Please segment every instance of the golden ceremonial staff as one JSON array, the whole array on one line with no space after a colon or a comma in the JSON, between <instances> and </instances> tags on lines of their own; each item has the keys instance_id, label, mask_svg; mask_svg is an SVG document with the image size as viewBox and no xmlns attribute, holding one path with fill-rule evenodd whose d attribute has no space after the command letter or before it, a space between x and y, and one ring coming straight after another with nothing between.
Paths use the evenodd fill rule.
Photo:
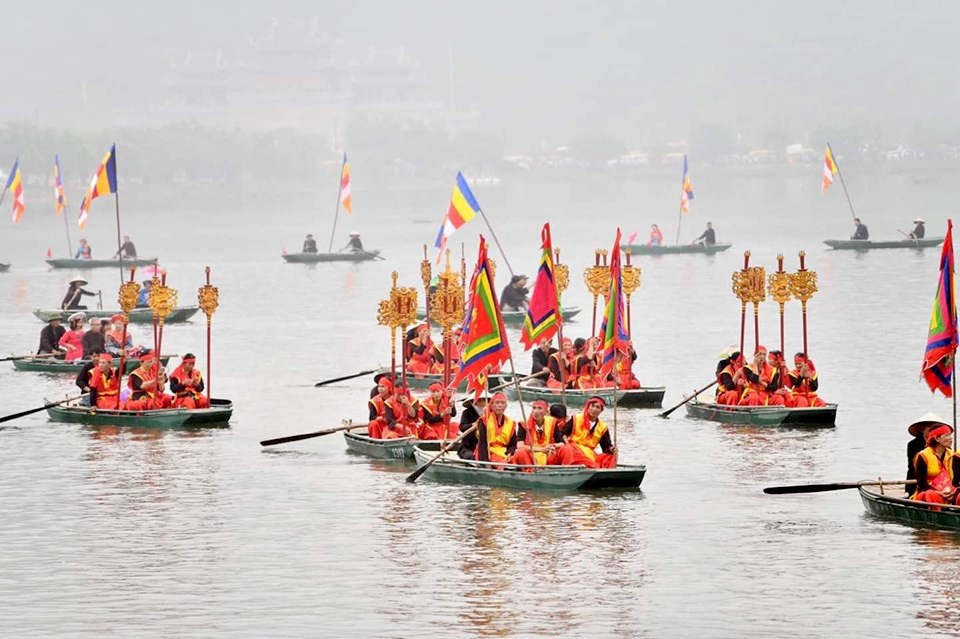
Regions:
<instances>
[{"instance_id":1,"label":"golden ceremonial staff","mask_svg":"<svg viewBox=\"0 0 960 639\"><path fill-rule=\"evenodd\" d=\"M411 287L397 287L398 272L394 271L391 275L392 279L392 285L388 299L380 300L377 318L378 324L391 328L391 374L394 381L396 377L396 332L398 328L402 330L404 336L403 341L404 353L401 359L402 385L406 385L406 327L416 320L417 302L417 290Z\"/></svg>"},{"instance_id":2,"label":"golden ceremonial staff","mask_svg":"<svg viewBox=\"0 0 960 639\"><path fill-rule=\"evenodd\" d=\"M155 362L155 367L157 383L157 392L159 392L159 373L161 366L160 356L162 345L163 330L165 318L177 307L177 300L178 294L177 290L166 286L166 273L162 272L159 285L152 285L148 302L154 314L154 320L158 326L158 332L156 341Z\"/></svg>"},{"instance_id":3,"label":"golden ceremonial staff","mask_svg":"<svg viewBox=\"0 0 960 639\"><path fill-rule=\"evenodd\" d=\"M557 349L558 359L561 364L559 368L561 376L561 399L563 404L566 405L566 400L565 389L567 381L565 367L561 362L565 362L565 355L563 352L563 324L562 295L569 285L569 266L560 262L560 249L555 247L554 250L554 280L556 288L557 308ZM547 367L549 370L549 357Z\"/></svg>"},{"instance_id":4,"label":"golden ceremonial staff","mask_svg":"<svg viewBox=\"0 0 960 639\"><path fill-rule=\"evenodd\" d=\"M140 286L135 280L135 276L136 266L132 266L130 272L130 280L122 283L119 290L118 300L120 307L123 312L123 322L121 352L118 371L118 382L117 409L120 410L120 392L122 389L122 381L125 370L127 326L129 321L129 312L136 307L139 295Z\"/></svg>"},{"instance_id":5,"label":"golden ceremonial staff","mask_svg":"<svg viewBox=\"0 0 960 639\"><path fill-rule=\"evenodd\" d=\"M733 292L741 302L741 319L740 342L740 353L743 354L744 350L746 311L747 304L752 297L748 279L750 251L744 251L744 265L743 270L732 272L732 288Z\"/></svg>"},{"instance_id":6,"label":"golden ceremonial staff","mask_svg":"<svg viewBox=\"0 0 960 639\"><path fill-rule=\"evenodd\" d=\"M437 289L431 300L431 310L436 322L441 326L442 330L444 364L443 369L443 384L446 388L451 382L452 327L463 323L464 317L464 290L459 281L459 273L451 271L450 252L447 248L446 253L446 269L439 274L439 281Z\"/></svg>"},{"instance_id":7,"label":"golden ceremonial staff","mask_svg":"<svg viewBox=\"0 0 960 639\"><path fill-rule=\"evenodd\" d=\"M778 254L777 258L778 266L777 271L769 276L768 285L769 296L778 303L780 315L780 352L785 355L785 336L784 319L785 315L784 306L786 302L790 300L791 296L790 285L790 275L783 270L783 262L784 258L782 254Z\"/></svg>"},{"instance_id":8,"label":"golden ceremonial staff","mask_svg":"<svg viewBox=\"0 0 960 639\"><path fill-rule=\"evenodd\" d=\"M766 274L763 266L749 268L748 279L751 292L751 301L754 306L755 344L755 349L759 347L759 304L766 300Z\"/></svg>"},{"instance_id":9,"label":"golden ceremonial staff","mask_svg":"<svg viewBox=\"0 0 960 639\"><path fill-rule=\"evenodd\" d=\"M621 275L623 291L626 296L627 334L632 338L631 301L632 294L637 291L641 284L641 269L631 265L631 252L629 248L625 248L623 252L625 254L626 264L621 270Z\"/></svg>"},{"instance_id":10,"label":"golden ceremonial staff","mask_svg":"<svg viewBox=\"0 0 960 639\"><path fill-rule=\"evenodd\" d=\"M467 284L466 280L467 266L465 256L465 243L461 242L461 264L460 268L461 278L461 284L465 291Z\"/></svg>"},{"instance_id":11,"label":"golden ceremonial staff","mask_svg":"<svg viewBox=\"0 0 960 639\"><path fill-rule=\"evenodd\" d=\"M211 336L212 316L217 309L219 304L219 292L217 287L211 285L210 280L210 274L211 270L208 265L205 270L206 283L198 289L198 302L200 307L207 317L206 330L207 377L206 388L207 399L209 400L211 395L210 387L211 385Z\"/></svg>"},{"instance_id":12,"label":"golden ceremonial staff","mask_svg":"<svg viewBox=\"0 0 960 639\"><path fill-rule=\"evenodd\" d=\"M610 271L606 264L607 250L601 249L595 249L595 265L586 269L584 273L584 280L588 290L593 297L593 304L591 336L596 335L596 318L598 297L602 294L609 291L610 279ZM601 257L603 257L603 265L601 266Z\"/></svg>"},{"instance_id":13,"label":"golden ceremonial staff","mask_svg":"<svg viewBox=\"0 0 960 639\"><path fill-rule=\"evenodd\" d=\"M809 356L807 336L807 301L810 300L818 289L817 284L817 276L816 272L805 269L805 252L800 250L799 255L800 267L797 272L790 274L790 288L791 292L795 298L801 301L802 309L803 345L803 352Z\"/></svg>"},{"instance_id":14,"label":"golden ceremonial staff","mask_svg":"<svg viewBox=\"0 0 960 639\"><path fill-rule=\"evenodd\" d=\"M430 262L427 258L427 252L428 248L426 244L423 244L423 250L424 258L420 264L421 280L423 284L425 296L425 316L424 321L429 327L430 319L431 302L430 289L430 283L432 279L432 271Z\"/></svg>"}]
</instances>

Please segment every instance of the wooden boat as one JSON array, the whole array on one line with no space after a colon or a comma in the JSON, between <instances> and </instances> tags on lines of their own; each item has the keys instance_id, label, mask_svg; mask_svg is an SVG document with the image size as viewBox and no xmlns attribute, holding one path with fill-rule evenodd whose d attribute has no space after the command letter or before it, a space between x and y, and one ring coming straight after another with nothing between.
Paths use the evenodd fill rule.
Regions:
<instances>
[{"instance_id":1,"label":"wooden boat","mask_svg":"<svg viewBox=\"0 0 960 639\"><path fill-rule=\"evenodd\" d=\"M142 428L168 428L184 426L215 427L227 424L232 414L232 402L227 400L212 399L210 408L192 410L180 408L156 410L136 411L102 409L71 403L47 408L49 418L53 421L94 425L128 426Z\"/></svg>"},{"instance_id":2,"label":"wooden boat","mask_svg":"<svg viewBox=\"0 0 960 639\"><path fill-rule=\"evenodd\" d=\"M888 241L856 240L823 240L826 245L835 250L857 250L861 251L875 249L920 249L940 246L945 238L936 236L935 238L911 239L892 240Z\"/></svg>"},{"instance_id":3,"label":"wooden boat","mask_svg":"<svg viewBox=\"0 0 960 639\"><path fill-rule=\"evenodd\" d=\"M419 441L415 438L411 437L381 440L370 438L366 428L358 424L358 430L352 431L343 431L347 447L350 452L378 459L406 460L413 458L414 447Z\"/></svg>"},{"instance_id":4,"label":"wooden boat","mask_svg":"<svg viewBox=\"0 0 960 639\"><path fill-rule=\"evenodd\" d=\"M523 466L470 461L461 459L454 453L448 452L425 471L424 475L437 481L471 485L479 485L528 490L585 490L638 488L644 478L646 466L619 466L614 469L592 469L581 466ZM415 447L414 456L419 466L436 457L436 452Z\"/></svg>"},{"instance_id":5,"label":"wooden boat","mask_svg":"<svg viewBox=\"0 0 960 639\"><path fill-rule=\"evenodd\" d=\"M557 390L535 385L528 382L521 382L520 387L524 401L532 402L538 400L543 400L549 404L556 403L562 403L565 396L567 406L583 406L588 398L595 396L601 396L609 407L616 401L618 406L634 408L657 408L661 407L666 387L652 387L616 391L612 388L585 390L566 390L564 394ZM520 397L514 384L503 388L509 399L516 401Z\"/></svg>"},{"instance_id":6,"label":"wooden boat","mask_svg":"<svg viewBox=\"0 0 960 639\"><path fill-rule=\"evenodd\" d=\"M837 404L828 404L823 407L791 408L772 406L757 407L724 405L710 401L704 402L693 400L686 405L688 415L694 418L720 422L761 426L822 427L835 427Z\"/></svg>"},{"instance_id":7,"label":"wooden boat","mask_svg":"<svg viewBox=\"0 0 960 639\"><path fill-rule=\"evenodd\" d=\"M64 269L85 270L95 268L105 268L110 267L117 268L121 265L121 260L113 258L109 259L85 259L63 258L52 258L44 260L50 267L56 269ZM137 259L125 258L122 261L124 267L153 265L158 259L154 257Z\"/></svg>"},{"instance_id":8,"label":"wooden boat","mask_svg":"<svg viewBox=\"0 0 960 639\"><path fill-rule=\"evenodd\" d=\"M960 531L960 506L948 506L907 499L902 486L898 485L882 486L871 486L858 487L864 507L870 514L909 523L920 524L950 530Z\"/></svg>"},{"instance_id":9,"label":"wooden boat","mask_svg":"<svg viewBox=\"0 0 960 639\"><path fill-rule=\"evenodd\" d=\"M195 305L180 306L173 310L165 319L165 324L185 322L199 312L199 306ZM128 316L131 323L148 324L153 324L153 312L150 307L133 309ZM123 312L119 310L93 309L81 309L88 318L108 318ZM62 311L58 309L34 309L33 314L43 322L47 322L49 317L54 313L68 314L76 311Z\"/></svg>"},{"instance_id":10,"label":"wooden boat","mask_svg":"<svg viewBox=\"0 0 960 639\"><path fill-rule=\"evenodd\" d=\"M501 313L505 325L522 325L526 316L526 311L512 311L502 310ZM582 309L576 306L572 306L563 308L563 321L569 321L580 313ZM426 317L424 308L418 308L417 317L420 321Z\"/></svg>"},{"instance_id":11,"label":"wooden boat","mask_svg":"<svg viewBox=\"0 0 960 639\"><path fill-rule=\"evenodd\" d=\"M54 374L77 374L90 360L76 360L69 362L52 358L27 358L29 359L14 360L12 362L16 370L34 372L40 372ZM136 369L139 365L139 359L127 359L125 362L125 373L128 373ZM170 358L162 356L161 361L162 365L166 366Z\"/></svg>"},{"instance_id":12,"label":"wooden boat","mask_svg":"<svg viewBox=\"0 0 960 639\"><path fill-rule=\"evenodd\" d=\"M282 258L289 263L308 263L331 262L356 262L371 261L380 257L380 250L371 250L373 251L334 253L286 253L282 254Z\"/></svg>"},{"instance_id":13,"label":"wooden boat","mask_svg":"<svg viewBox=\"0 0 960 639\"><path fill-rule=\"evenodd\" d=\"M732 243L717 243L712 245L699 244L679 245L671 245L649 246L645 244L634 244L622 246L622 250L630 250L631 255L648 255L652 256L659 255L682 254L713 254L725 251L731 247Z\"/></svg>"},{"instance_id":14,"label":"wooden boat","mask_svg":"<svg viewBox=\"0 0 960 639\"><path fill-rule=\"evenodd\" d=\"M11 264L7 263L0 263L0 272L4 272L10 269Z\"/></svg>"}]
</instances>

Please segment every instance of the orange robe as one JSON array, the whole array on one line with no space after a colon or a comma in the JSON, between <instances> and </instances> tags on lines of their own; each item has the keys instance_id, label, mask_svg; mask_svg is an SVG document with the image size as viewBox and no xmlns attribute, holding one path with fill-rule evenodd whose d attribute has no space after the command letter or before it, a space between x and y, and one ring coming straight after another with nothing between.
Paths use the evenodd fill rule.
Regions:
<instances>
[{"instance_id":1,"label":"orange robe","mask_svg":"<svg viewBox=\"0 0 960 639\"><path fill-rule=\"evenodd\" d=\"M745 367L747 371L747 386L738 403L744 406L785 406L785 401L783 395L772 392L769 388L782 386L779 382L780 372L765 361L757 371L752 364ZM755 381L750 379L750 373L759 379Z\"/></svg>"},{"instance_id":2,"label":"orange robe","mask_svg":"<svg viewBox=\"0 0 960 639\"><path fill-rule=\"evenodd\" d=\"M919 493L915 492L910 499L940 504L947 503L941 493L946 490L953 490L953 461L954 451L947 449L942 462L936 455L933 449L929 446L918 453L917 458L923 458L926 464L926 484L929 488Z\"/></svg>"},{"instance_id":3,"label":"orange robe","mask_svg":"<svg viewBox=\"0 0 960 639\"><path fill-rule=\"evenodd\" d=\"M482 419L481 427L485 429L483 441L486 445L487 461L494 462L512 462L513 455L507 451L516 440L516 422L504 414L502 423L498 423L495 415L488 411Z\"/></svg>"},{"instance_id":4,"label":"orange robe","mask_svg":"<svg viewBox=\"0 0 960 639\"><path fill-rule=\"evenodd\" d=\"M512 457L512 463L523 465L560 465L560 448L551 454L544 452L531 453L531 446L540 447L545 447L555 442L556 418L545 414L543 421L543 430L538 432L532 416L528 417L524 427L525 434L523 446L518 446L516 453ZM533 472L533 469L527 469L526 472Z\"/></svg>"},{"instance_id":5,"label":"orange robe","mask_svg":"<svg viewBox=\"0 0 960 639\"><path fill-rule=\"evenodd\" d=\"M193 386L184 386L182 390L175 392L172 402L173 407L192 409L200 409L209 408L210 404L209 399L205 397L202 391L203 387L203 380L200 371L194 368L189 375L183 370L182 364L170 374L171 390L173 390L173 386L176 382L180 385L189 380L195 381Z\"/></svg>"},{"instance_id":6,"label":"orange robe","mask_svg":"<svg viewBox=\"0 0 960 639\"><path fill-rule=\"evenodd\" d=\"M798 369L794 369L789 372L786 380L789 387L792 389L791 398L792 407L821 407L826 406L826 402L819 398L816 391L819 385L817 373L813 370L811 379L804 378Z\"/></svg>"},{"instance_id":7,"label":"orange robe","mask_svg":"<svg viewBox=\"0 0 960 639\"><path fill-rule=\"evenodd\" d=\"M583 414L574 415L572 428L568 443L562 447L559 457L559 463L563 465L581 465L591 468L615 468L617 464L617 455L610 453L596 453L595 451L601 440L608 431L607 425L599 419L592 427Z\"/></svg>"},{"instance_id":8,"label":"orange robe","mask_svg":"<svg viewBox=\"0 0 960 639\"><path fill-rule=\"evenodd\" d=\"M156 410L170 408L172 404L172 397L166 394L160 389L155 388L149 391L137 389L135 379L139 381L141 387L145 382L156 381L158 368L150 363L149 368L145 370L142 366L131 373L128 379L128 386L133 392L130 400L125 403L124 410Z\"/></svg>"},{"instance_id":9,"label":"orange robe","mask_svg":"<svg viewBox=\"0 0 960 639\"><path fill-rule=\"evenodd\" d=\"M368 425L368 436L374 439L383 439L383 433L387 426L386 413L386 402L379 394L368 400L368 404L370 408L371 420Z\"/></svg>"},{"instance_id":10,"label":"orange robe","mask_svg":"<svg viewBox=\"0 0 960 639\"><path fill-rule=\"evenodd\" d=\"M119 379L114 368L110 370L109 376L103 375L102 371L97 367L91 373L89 384L89 388L96 391L96 405L99 408L110 409L119 409Z\"/></svg>"},{"instance_id":11,"label":"orange robe","mask_svg":"<svg viewBox=\"0 0 960 639\"><path fill-rule=\"evenodd\" d=\"M459 423L453 422L448 418L441 418L443 408L448 400L441 399L439 406L435 404L432 397L420 402L420 424L418 432L418 439L427 440L456 439L459 435Z\"/></svg>"}]
</instances>

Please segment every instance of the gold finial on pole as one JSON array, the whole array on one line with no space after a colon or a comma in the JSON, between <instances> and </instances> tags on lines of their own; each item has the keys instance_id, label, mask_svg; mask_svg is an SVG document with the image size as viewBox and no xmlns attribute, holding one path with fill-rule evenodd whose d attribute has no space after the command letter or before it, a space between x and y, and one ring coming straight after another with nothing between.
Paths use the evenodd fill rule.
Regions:
<instances>
[{"instance_id":1,"label":"gold finial on pole","mask_svg":"<svg viewBox=\"0 0 960 639\"><path fill-rule=\"evenodd\" d=\"M791 299L790 284L790 275L783 270L783 255L779 253L777 257L778 267L777 271L771 274L768 279L768 290L771 298L778 303L780 315L780 347L781 353L785 354L784 304Z\"/></svg>"},{"instance_id":2,"label":"gold finial on pole","mask_svg":"<svg viewBox=\"0 0 960 639\"><path fill-rule=\"evenodd\" d=\"M803 351L809 356L807 336L807 303L818 290L817 281L817 273L806 269L805 264L805 252L801 250L799 253L800 267L797 272L790 274L790 289L793 296L797 299L801 301L802 311L803 339Z\"/></svg>"},{"instance_id":3,"label":"gold finial on pole","mask_svg":"<svg viewBox=\"0 0 960 639\"><path fill-rule=\"evenodd\" d=\"M431 264L427 256L428 249L427 244L423 244L423 252L424 258L420 264L421 280L424 288L425 298L425 321L429 326L430 318L430 283L432 279L432 271Z\"/></svg>"},{"instance_id":4,"label":"gold finial on pole","mask_svg":"<svg viewBox=\"0 0 960 639\"><path fill-rule=\"evenodd\" d=\"M607 250L595 249L595 265L587 268L584 273L584 280L588 290L593 297L593 313L591 335L596 334L596 314L598 297L602 294L608 294L610 286L610 270L606 263ZM601 256L603 259L603 265L601 265Z\"/></svg>"},{"instance_id":5,"label":"gold finial on pole","mask_svg":"<svg viewBox=\"0 0 960 639\"><path fill-rule=\"evenodd\" d=\"M440 274L437 289L431 301L431 312L436 322L442 327L444 365L443 372L443 380L444 386L449 386L451 379L452 327L462 324L464 317L464 289L460 282L459 274L451 270L450 253L448 249L445 270Z\"/></svg>"},{"instance_id":6,"label":"gold finial on pole","mask_svg":"<svg viewBox=\"0 0 960 639\"><path fill-rule=\"evenodd\" d=\"M732 290L735 295L741 302L741 320L740 343L740 352L743 353L744 345L745 333L746 311L747 303L751 301L753 296L752 288L749 279L749 265L750 251L744 251L744 267L739 271L734 271L731 277L732 283Z\"/></svg>"},{"instance_id":7,"label":"gold finial on pole","mask_svg":"<svg viewBox=\"0 0 960 639\"><path fill-rule=\"evenodd\" d=\"M219 305L219 292L218 288L212 285L210 278L211 269L208 265L205 269L205 284L198 288L198 304L206 316L207 320L206 324L207 340L207 373L206 391L207 399L210 400L211 386L211 337L212 317Z\"/></svg>"},{"instance_id":8,"label":"gold finial on pole","mask_svg":"<svg viewBox=\"0 0 960 639\"><path fill-rule=\"evenodd\" d=\"M554 272L558 296L558 304L561 300L562 294L569 286L569 266L560 262L560 249L555 247L554 252L555 256L554 263Z\"/></svg>"},{"instance_id":9,"label":"gold finial on pole","mask_svg":"<svg viewBox=\"0 0 960 639\"><path fill-rule=\"evenodd\" d=\"M626 296L627 328L628 335L632 335L631 300L632 294L638 290L641 284L641 277L642 273L641 268L631 265L631 250L625 247L622 252L625 254L626 264L621 270L621 276L623 291Z\"/></svg>"}]
</instances>

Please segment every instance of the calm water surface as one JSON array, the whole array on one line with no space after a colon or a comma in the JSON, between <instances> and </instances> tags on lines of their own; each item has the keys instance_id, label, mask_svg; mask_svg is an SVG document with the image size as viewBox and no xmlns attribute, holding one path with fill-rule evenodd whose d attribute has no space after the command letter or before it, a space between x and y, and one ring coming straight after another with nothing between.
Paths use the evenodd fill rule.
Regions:
<instances>
[{"instance_id":1,"label":"calm water surface","mask_svg":"<svg viewBox=\"0 0 960 639\"><path fill-rule=\"evenodd\" d=\"M617 432L624 461L648 464L643 491L611 494L541 494L402 481L411 468L349 456L338 434L262 451L259 439L326 428L363 415L369 377L315 390L312 382L389 363L389 333L375 324L375 309L397 268L403 284L419 284L420 243L432 241L450 185L427 192L371 192L364 203L357 166L356 213L339 227L361 229L368 246L382 248L389 261L313 268L282 263L278 253L312 231L323 244L331 219L305 206L278 211L171 210L171 202L143 202L125 194L125 225L143 254L160 253L183 303L193 300L207 263L221 292L221 309L214 318L212 389L237 403L231 429L161 432L55 424L39 414L2 425L0 436L0 635L7 637L313 637L581 636L585 637L954 636L960 627L956 603L960 536L870 518L853 491L780 497L762 495L766 485L903 476L907 422L929 409L948 415L950 405L917 382L936 277L938 250L853 253L825 251L820 239L849 236L852 228L840 191L819 198L817 177L699 177L694 211L684 222L688 240L710 218L734 250L714 257L640 258L644 284L632 303L641 381L667 387L666 405L710 381L718 351L738 338L739 304L728 289L746 247L770 270L780 250L794 271L798 249L806 249L821 289L810 305L810 350L820 372L824 397L840 404L836 430L762 430L688 420L681 409L665 421L655 411L619 410ZM477 190L516 271L534 272L539 226L548 218L575 279L565 301L588 309L566 331L574 337L588 334L590 300L579 279L595 248L609 248L615 225L644 232L655 221L673 238L673 211L676 185L633 181L612 173L556 184L511 182ZM41 324L29 311L57 304L72 273L47 270L41 259L47 247L64 253L61 223L37 203L18 228L5 223L0 252L14 267L0 278L0 352L23 353L35 348ZM932 185L896 176L851 179L850 188L874 237L895 237L919 213L935 234L958 196L947 178ZM71 392L72 380L18 372L0 365L0 404L5 415ZM204 370L204 324L168 326L164 352L197 352ZM114 241L111 211L96 209L87 234L100 254ZM761 342L777 345L777 307L770 301L761 308ZM87 277L108 301L116 298L117 271L96 270ZM800 347L799 305L788 305L787 350ZM480 219L461 234L474 255ZM518 368L530 362L517 344Z\"/></svg>"}]
</instances>

